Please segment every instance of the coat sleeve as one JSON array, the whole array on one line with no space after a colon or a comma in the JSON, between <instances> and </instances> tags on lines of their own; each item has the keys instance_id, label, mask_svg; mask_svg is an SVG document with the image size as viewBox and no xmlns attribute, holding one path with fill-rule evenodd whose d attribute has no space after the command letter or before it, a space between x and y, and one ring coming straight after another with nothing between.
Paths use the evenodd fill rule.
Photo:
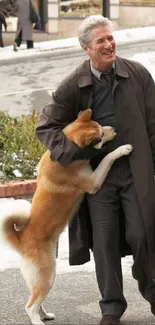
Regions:
<instances>
[{"instance_id":1,"label":"coat sleeve","mask_svg":"<svg viewBox=\"0 0 155 325\"><path fill-rule=\"evenodd\" d=\"M144 88L144 92L145 110L146 121L147 131L151 148L152 155L153 159L154 167L154 172L155 170L155 84L153 79L150 73L147 71L145 74L145 75L143 80L145 81Z\"/></svg>"},{"instance_id":2,"label":"coat sleeve","mask_svg":"<svg viewBox=\"0 0 155 325\"><path fill-rule=\"evenodd\" d=\"M6 31L7 27L7 24L5 18L5 17L1 11L0 12L0 20L3 25L4 25Z\"/></svg>"},{"instance_id":3,"label":"coat sleeve","mask_svg":"<svg viewBox=\"0 0 155 325\"><path fill-rule=\"evenodd\" d=\"M71 90L71 86L69 82L64 85L60 85L54 93L53 93L51 102L45 107L40 115L38 124L36 128L36 135L41 142L46 146L51 153L51 159L59 161L61 165L65 166L72 161L73 157L78 149L77 145L69 141L63 133L62 130L64 127L76 119L78 112L78 108L76 107L77 103L77 94Z\"/></svg>"},{"instance_id":4,"label":"coat sleeve","mask_svg":"<svg viewBox=\"0 0 155 325\"><path fill-rule=\"evenodd\" d=\"M45 107L40 115L39 122L36 129L36 135L41 142L48 148L51 153L51 160L58 160L61 165L65 167L69 163L74 160L80 159L84 159L88 160L92 158L100 153L100 149L93 148L98 141L100 139L96 139L96 143L92 143L89 145L83 148L78 147L75 143L68 141L62 130L65 126L74 121L77 117L78 113L80 110L80 105L81 99L80 90L76 83L77 83L74 73L73 76L69 77L65 79L54 93L53 93L51 102Z\"/></svg>"},{"instance_id":5,"label":"coat sleeve","mask_svg":"<svg viewBox=\"0 0 155 325\"><path fill-rule=\"evenodd\" d=\"M3 16L9 17L11 14L11 16L15 16L19 6L18 4L18 0L1 0L0 3L0 11L5 15Z\"/></svg>"}]
</instances>

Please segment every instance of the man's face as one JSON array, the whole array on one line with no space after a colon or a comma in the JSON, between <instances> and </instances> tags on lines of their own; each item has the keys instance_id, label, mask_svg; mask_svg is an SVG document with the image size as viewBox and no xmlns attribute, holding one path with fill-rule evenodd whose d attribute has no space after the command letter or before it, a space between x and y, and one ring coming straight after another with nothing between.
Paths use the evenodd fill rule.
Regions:
<instances>
[{"instance_id":1,"label":"man's face","mask_svg":"<svg viewBox=\"0 0 155 325\"><path fill-rule=\"evenodd\" d=\"M87 45L82 45L83 50L85 51L90 58L91 64L98 70L102 72L105 72L109 70L115 60L116 44L111 31L107 26L103 27L104 26L99 26L91 31L89 35L90 41L90 43L86 46Z\"/></svg>"}]
</instances>

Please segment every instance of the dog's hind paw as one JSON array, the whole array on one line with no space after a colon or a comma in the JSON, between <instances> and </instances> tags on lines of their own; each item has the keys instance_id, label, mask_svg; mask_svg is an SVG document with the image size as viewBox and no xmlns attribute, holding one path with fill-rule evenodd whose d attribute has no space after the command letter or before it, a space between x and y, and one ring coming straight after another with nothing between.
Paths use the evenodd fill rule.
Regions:
<instances>
[{"instance_id":1,"label":"dog's hind paw","mask_svg":"<svg viewBox=\"0 0 155 325\"><path fill-rule=\"evenodd\" d=\"M43 320L54 320L55 318L55 314L53 313L47 313L43 315L44 316L40 318Z\"/></svg>"},{"instance_id":2,"label":"dog's hind paw","mask_svg":"<svg viewBox=\"0 0 155 325\"><path fill-rule=\"evenodd\" d=\"M55 314L53 313L47 313L42 304L40 307L39 314L41 319L44 320L54 320L55 318Z\"/></svg>"}]
</instances>

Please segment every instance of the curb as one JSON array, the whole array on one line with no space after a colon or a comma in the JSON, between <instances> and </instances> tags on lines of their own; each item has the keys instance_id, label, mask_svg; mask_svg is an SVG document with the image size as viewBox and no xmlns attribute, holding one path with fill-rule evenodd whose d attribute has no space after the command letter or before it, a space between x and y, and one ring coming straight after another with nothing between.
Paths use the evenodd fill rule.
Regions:
<instances>
[{"instance_id":1,"label":"curb","mask_svg":"<svg viewBox=\"0 0 155 325\"><path fill-rule=\"evenodd\" d=\"M18 198L31 198L33 195L36 189L36 180L32 180L16 181L13 180L13 181L2 183L0 181L0 198L12 198L12 197L17 199Z\"/></svg>"}]
</instances>

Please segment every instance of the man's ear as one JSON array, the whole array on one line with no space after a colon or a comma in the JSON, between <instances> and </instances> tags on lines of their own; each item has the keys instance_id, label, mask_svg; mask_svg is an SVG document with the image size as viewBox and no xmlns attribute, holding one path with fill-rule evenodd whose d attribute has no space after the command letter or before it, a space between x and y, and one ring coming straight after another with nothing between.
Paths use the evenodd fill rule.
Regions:
<instances>
[{"instance_id":1,"label":"man's ear","mask_svg":"<svg viewBox=\"0 0 155 325\"><path fill-rule=\"evenodd\" d=\"M88 47L84 44L81 45L81 46L84 52L87 53L88 53Z\"/></svg>"},{"instance_id":2,"label":"man's ear","mask_svg":"<svg viewBox=\"0 0 155 325\"><path fill-rule=\"evenodd\" d=\"M79 112L78 117L78 121L84 122L88 122L91 118L92 114L92 111L89 107L87 110L81 111Z\"/></svg>"}]
</instances>

